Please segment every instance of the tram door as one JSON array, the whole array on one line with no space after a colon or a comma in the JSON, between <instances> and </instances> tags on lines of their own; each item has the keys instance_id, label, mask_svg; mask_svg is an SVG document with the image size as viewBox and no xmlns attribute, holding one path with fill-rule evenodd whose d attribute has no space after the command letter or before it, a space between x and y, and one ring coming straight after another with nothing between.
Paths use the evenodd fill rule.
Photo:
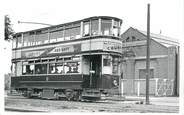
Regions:
<instances>
[{"instance_id":1,"label":"tram door","mask_svg":"<svg viewBox=\"0 0 184 115\"><path fill-rule=\"evenodd\" d=\"M89 62L89 75L84 78L84 87L89 88L99 88L100 86L100 82L101 66L101 55L93 55L89 56L85 56Z\"/></svg>"}]
</instances>

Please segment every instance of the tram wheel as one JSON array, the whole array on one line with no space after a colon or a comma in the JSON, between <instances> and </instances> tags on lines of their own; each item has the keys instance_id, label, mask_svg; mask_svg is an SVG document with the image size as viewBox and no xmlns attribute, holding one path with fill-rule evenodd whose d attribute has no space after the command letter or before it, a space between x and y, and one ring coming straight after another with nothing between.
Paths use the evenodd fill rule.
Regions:
<instances>
[{"instance_id":1,"label":"tram wheel","mask_svg":"<svg viewBox=\"0 0 184 115\"><path fill-rule=\"evenodd\" d=\"M74 96L74 91L71 89L66 89L65 91L65 95L68 101L72 100L72 99Z\"/></svg>"}]
</instances>

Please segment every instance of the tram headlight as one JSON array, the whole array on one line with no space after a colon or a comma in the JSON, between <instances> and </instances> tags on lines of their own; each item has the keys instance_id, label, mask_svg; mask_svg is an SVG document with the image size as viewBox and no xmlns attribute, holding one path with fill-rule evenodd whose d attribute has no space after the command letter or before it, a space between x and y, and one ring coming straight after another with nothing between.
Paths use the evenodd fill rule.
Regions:
<instances>
[{"instance_id":1,"label":"tram headlight","mask_svg":"<svg viewBox=\"0 0 184 115\"><path fill-rule=\"evenodd\" d=\"M116 86L118 86L118 83L116 79L113 80L113 85Z\"/></svg>"}]
</instances>

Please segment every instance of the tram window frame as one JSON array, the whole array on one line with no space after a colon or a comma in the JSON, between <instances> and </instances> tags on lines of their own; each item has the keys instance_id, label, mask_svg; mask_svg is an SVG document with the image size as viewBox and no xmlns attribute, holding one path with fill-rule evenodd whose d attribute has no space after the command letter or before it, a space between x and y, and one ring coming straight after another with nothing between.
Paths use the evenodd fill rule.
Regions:
<instances>
[{"instance_id":1,"label":"tram window frame","mask_svg":"<svg viewBox=\"0 0 184 115\"><path fill-rule=\"evenodd\" d=\"M58 74L63 74L64 72L64 68L63 63L56 63L56 71L58 71L60 71L56 73ZM59 69L58 67L61 66L62 69L60 70Z\"/></svg>"},{"instance_id":2,"label":"tram window frame","mask_svg":"<svg viewBox=\"0 0 184 115\"><path fill-rule=\"evenodd\" d=\"M80 64L82 64L78 61L73 61L75 62L64 62L64 74L77 74L81 72Z\"/></svg>"},{"instance_id":3,"label":"tram window frame","mask_svg":"<svg viewBox=\"0 0 184 115\"><path fill-rule=\"evenodd\" d=\"M21 35L17 35L17 48L19 48L23 46L22 39L22 35L20 34Z\"/></svg>"},{"instance_id":4,"label":"tram window frame","mask_svg":"<svg viewBox=\"0 0 184 115\"><path fill-rule=\"evenodd\" d=\"M41 60L42 63L47 63L49 61L46 59Z\"/></svg>"},{"instance_id":5,"label":"tram window frame","mask_svg":"<svg viewBox=\"0 0 184 115\"><path fill-rule=\"evenodd\" d=\"M112 20L110 19L101 19L101 31L102 35L112 35ZM108 24L110 25L107 25ZM108 33L107 34L107 32L108 32Z\"/></svg>"},{"instance_id":6,"label":"tram window frame","mask_svg":"<svg viewBox=\"0 0 184 115\"><path fill-rule=\"evenodd\" d=\"M56 61L59 62L63 62L63 58L57 58Z\"/></svg>"},{"instance_id":7,"label":"tram window frame","mask_svg":"<svg viewBox=\"0 0 184 115\"><path fill-rule=\"evenodd\" d=\"M40 63L42 61L40 60L35 60L35 63Z\"/></svg>"},{"instance_id":8,"label":"tram window frame","mask_svg":"<svg viewBox=\"0 0 184 115\"><path fill-rule=\"evenodd\" d=\"M47 60L50 62L55 62L57 60L54 58Z\"/></svg>"},{"instance_id":9,"label":"tram window frame","mask_svg":"<svg viewBox=\"0 0 184 115\"><path fill-rule=\"evenodd\" d=\"M104 58L103 61L103 66L111 66L111 59L107 58Z\"/></svg>"},{"instance_id":10,"label":"tram window frame","mask_svg":"<svg viewBox=\"0 0 184 115\"><path fill-rule=\"evenodd\" d=\"M35 44L35 39L34 41L35 35L34 37L34 32L30 32L28 33L24 33L23 36L23 45L24 47L29 46L34 46Z\"/></svg>"},{"instance_id":11,"label":"tram window frame","mask_svg":"<svg viewBox=\"0 0 184 115\"><path fill-rule=\"evenodd\" d=\"M91 20L91 35L98 35L99 27L99 19L94 19L96 20Z\"/></svg>"},{"instance_id":12,"label":"tram window frame","mask_svg":"<svg viewBox=\"0 0 184 115\"><path fill-rule=\"evenodd\" d=\"M67 41L65 40L70 40L71 31L70 33L71 29L72 28L65 28L64 35L64 40Z\"/></svg>"},{"instance_id":13,"label":"tram window frame","mask_svg":"<svg viewBox=\"0 0 184 115\"><path fill-rule=\"evenodd\" d=\"M16 48L17 46L16 42L18 41L15 39L13 39L12 42L12 48Z\"/></svg>"},{"instance_id":14,"label":"tram window frame","mask_svg":"<svg viewBox=\"0 0 184 115\"><path fill-rule=\"evenodd\" d=\"M70 35L70 39L73 40L71 39L76 39L80 38L80 27L75 27L71 28L70 32L71 30Z\"/></svg>"},{"instance_id":15,"label":"tram window frame","mask_svg":"<svg viewBox=\"0 0 184 115\"><path fill-rule=\"evenodd\" d=\"M47 64L35 64L35 74L47 74L47 73L48 69L47 71L48 67ZM40 67L39 68L39 66L40 66ZM45 67L44 68L44 66L45 66Z\"/></svg>"},{"instance_id":16,"label":"tram window frame","mask_svg":"<svg viewBox=\"0 0 184 115\"><path fill-rule=\"evenodd\" d=\"M119 61L119 58L117 57L113 57L112 64L112 73L116 75L117 75L119 70L118 71L119 67L118 65Z\"/></svg>"},{"instance_id":17,"label":"tram window frame","mask_svg":"<svg viewBox=\"0 0 184 115\"><path fill-rule=\"evenodd\" d=\"M11 70L14 77L16 74L17 63L15 62L13 62L11 68Z\"/></svg>"},{"instance_id":18,"label":"tram window frame","mask_svg":"<svg viewBox=\"0 0 184 115\"><path fill-rule=\"evenodd\" d=\"M82 33L84 34L82 34L85 38L85 36L89 36L90 34L90 21L84 21L83 24L83 32Z\"/></svg>"},{"instance_id":19,"label":"tram window frame","mask_svg":"<svg viewBox=\"0 0 184 115\"><path fill-rule=\"evenodd\" d=\"M72 61L72 57L64 57L64 61Z\"/></svg>"},{"instance_id":20,"label":"tram window frame","mask_svg":"<svg viewBox=\"0 0 184 115\"><path fill-rule=\"evenodd\" d=\"M33 75L35 70L35 65L33 64L26 64L24 65L23 63L22 71L22 75ZM34 67L33 68L33 69L30 68ZM29 68L29 73L28 71ZM24 72L24 70L25 70L25 71Z\"/></svg>"},{"instance_id":21,"label":"tram window frame","mask_svg":"<svg viewBox=\"0 0 184 115\"><path fill-rule=\"evenodd\" d=\"M49 39L50 44L51 43L60 41L64 41L64 29L61 30L53 31L50 32Z\"/></svg>"},{"instance_id":22,"label":"tram window frame","mask_svg":"<svg viewBox=\"0 0 184 115\"><path fill-rule=\"evenodd\" d=\"M38 45L49 43L49 41L48 32L44 32L44 30L38 30L40 31L36 31L35 36L35 44Z\"/></svg>"}]
</instances>

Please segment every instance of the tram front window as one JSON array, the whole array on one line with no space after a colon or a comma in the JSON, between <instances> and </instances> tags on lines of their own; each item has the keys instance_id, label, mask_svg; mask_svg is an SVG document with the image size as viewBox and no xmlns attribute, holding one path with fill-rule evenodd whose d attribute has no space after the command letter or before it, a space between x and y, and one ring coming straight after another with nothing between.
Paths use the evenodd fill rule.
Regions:
<instances>
[{"instance_id":1,"label":"tram front window","mask_svg":"<svg viewBox=\"0 0 184 115\"><path fill-rule=\"evenodd\" d=\"M111 35L112 31L111 33L112 24L112 20L106 20L102 19L101 25L101 29L102 35Z\"/></svg>"},{"instance_id":2,"label":"tram front window","mask_svg":"<svg viewBox=\"0 0 184 115\"><path fill-rule=\"evenodd\" d=\"M98 20L92 20L91 25L92 23L91 27L91 31L92 35L98 35L98 28L99 24Z\"/></svg>"},{"instance_id":3,"label":"tram front window","mask_svg":"<svg viewBox=\"0 0 184 115\"><path fill-rule=\"evenodd\" d=\"M112 63L113 61L112 66L112 73L116 75L118 74L118 58L113 58L113 59Z\"/></svg>"}]
</instances>

